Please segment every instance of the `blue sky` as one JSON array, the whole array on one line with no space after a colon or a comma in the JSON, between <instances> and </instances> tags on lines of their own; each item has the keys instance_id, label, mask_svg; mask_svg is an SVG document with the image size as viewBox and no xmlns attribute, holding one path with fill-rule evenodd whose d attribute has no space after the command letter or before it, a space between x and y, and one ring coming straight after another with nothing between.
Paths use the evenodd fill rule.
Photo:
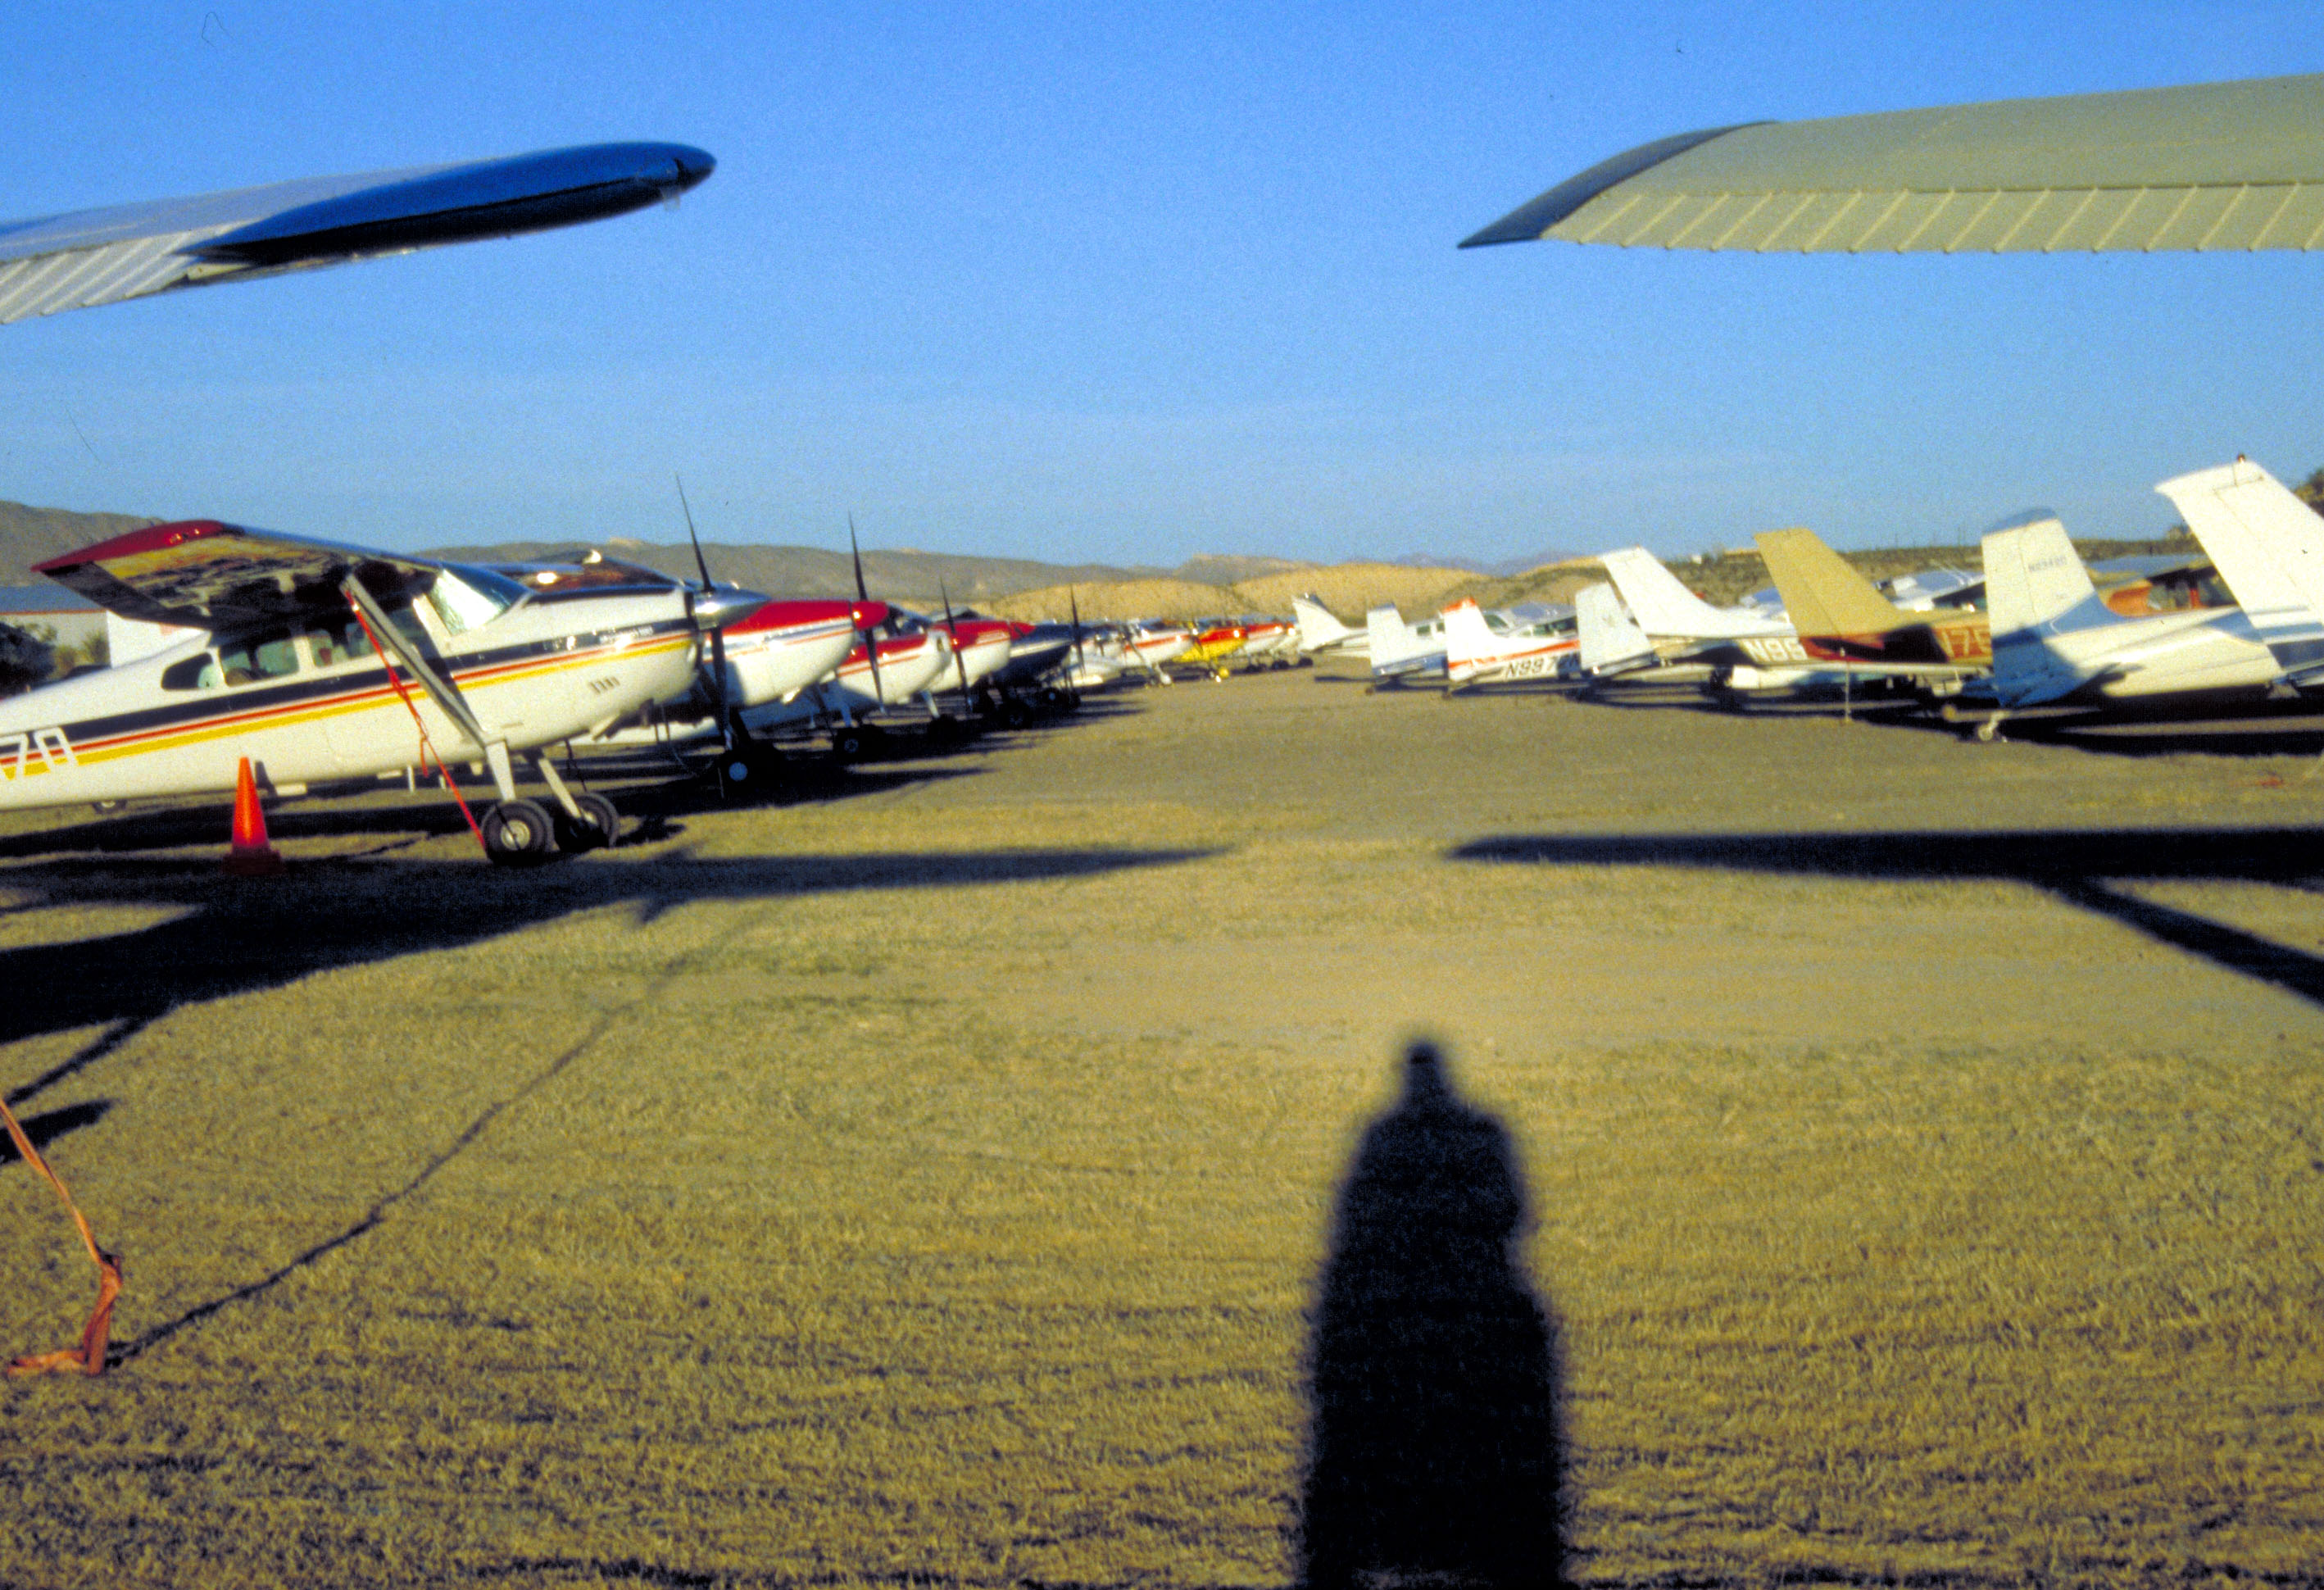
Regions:
<instances>
[{"instance_id":1,"label":"blue sky","mask_svg":"<svg viewBox=\"0 0 2324 1590\"><path fill-rule=\"evenodd\" d=\"M0 215L17 217L290 178L635 137L698 143L722 163L682 207L546 235L0 327L0 497L77 509L223 518L401 549L485 539L678 538L672 472L679 471L706 537L843 546L850 511L871 545L1164 565L1204 550L1331 559L1423 550L1483 559L1637 542L1675 555L1800 522L1848 547L1961 539L2017 508L2053 505L2078 534L2153 533L2171 517L2153 482L2244 451L2292 479L2324 463L2316 331L2324 256L1768 259L1532 245L1459 253L1458 239L1584 165L1674 130L1982 99L2324 70L2313 6L2252 5L1616 5L1014 7L158 4L88 7L24 0L0 11L0 89L15 154Z\"/></svg>"}]
</instances>

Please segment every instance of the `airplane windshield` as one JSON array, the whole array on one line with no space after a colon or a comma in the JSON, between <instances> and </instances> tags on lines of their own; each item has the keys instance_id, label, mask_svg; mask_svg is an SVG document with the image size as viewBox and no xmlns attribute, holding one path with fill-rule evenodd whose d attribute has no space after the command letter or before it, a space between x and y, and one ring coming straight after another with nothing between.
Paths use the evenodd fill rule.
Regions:
<instances>
[{"instance_id":1,"label":"airplane windshield","mask_svg":"<svg viewBox=\"0 0 2324 1590\"><path fill-rule=\"evenodd\" d=\"M427 594L427 599L442 621L447 633L458 633L485 624L526 596L525 588L516 581L490 570L471 566L446 566Z\"/></svg>"}]
</instances>

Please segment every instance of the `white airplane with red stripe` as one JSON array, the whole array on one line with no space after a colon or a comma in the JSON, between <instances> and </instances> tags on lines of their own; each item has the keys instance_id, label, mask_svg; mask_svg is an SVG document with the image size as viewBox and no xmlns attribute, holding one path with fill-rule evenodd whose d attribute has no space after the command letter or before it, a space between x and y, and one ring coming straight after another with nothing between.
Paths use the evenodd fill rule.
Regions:
<instances>
[{"instance_id":1,"label":"white airplane with red stripe","mask_svg":"<svg viewBox=\"0 0 2324 1590\"><path fill-rule=\"evenodd\" d=\"M876 671L870 651L860 638L831 676L786 700L743 708L742 722L754 735L834 717L852 726L857 716L903 704L931 687L951 662L951 652L941 630L923 630L879 638ZM858 606L878 607L886 615L884 605L858 603Z\"/></svg>"},{"instance_id":2,"label":"white airplane with red stripe","mask_svg":"<svg viewBox=\"0 0 2324 1590\"><path fill-rule=\"evenodd\" d=\"M555 814L516 794L512 758L596 733L647 703L684 689L694 673L701 631L761 607L763 596L731 589L700 594L647 569L628 569L567 591L530 587L492 570L202 521L152 526L40 564L38 569L127 619L194 628L195 636L118 667L89 672L0 702L0 809L231 791L244 757L260 783L279 794L301 793L309 784L465 762L486 763L501 800L478 826L488 855L505 863L613 842L618 818L603 798L568 791L547 756L533 758L558 806Z\"/></svg>"},{"instance_id":3,"label":"white airplane with red stripe","mask_svg":"<svg viewBox=\"0 0 2324 1590\"><path fill-rule=\"evenodd\" d=\"M1571 615L1532 624L1514 624L1499 613L1489 616L1473 599L1465 599L1443 610L1447 687L1456 689L1472 684L1554 679L1577 671L1579 640L1576 624Z\"/></svg>"}]
</instances>

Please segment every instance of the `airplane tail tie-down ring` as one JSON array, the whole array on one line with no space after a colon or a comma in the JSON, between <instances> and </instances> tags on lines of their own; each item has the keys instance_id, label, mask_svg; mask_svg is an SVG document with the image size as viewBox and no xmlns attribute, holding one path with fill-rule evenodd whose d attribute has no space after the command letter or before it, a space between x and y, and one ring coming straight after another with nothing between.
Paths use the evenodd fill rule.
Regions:
<instances>
[{"instance_id":1,"label":"airplane tail tie-down ring","mask_svg":"<svg viewBox=\"0 0 2324 1590\"><path fill-rule=\"evenodd\" d=\"M0 1121L21 1160L48 1181L63 1202L100 1277L98 1299L84 1327L78 1346L18 1356L8 1363L5 1373L14 1379L53 1373L76 1373L94 1377L104 1373L114 1306L123 1284L119 1258L97 1245L89 1224L61 1180L39 1152L5 1102L0 1102Z\"/></svg>"}]
</instances>

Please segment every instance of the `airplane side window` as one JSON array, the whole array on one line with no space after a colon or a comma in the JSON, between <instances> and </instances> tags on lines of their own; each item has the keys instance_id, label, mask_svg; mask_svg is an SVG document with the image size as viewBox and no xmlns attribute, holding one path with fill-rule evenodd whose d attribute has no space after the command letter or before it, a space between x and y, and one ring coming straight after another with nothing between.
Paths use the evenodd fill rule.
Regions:
<instances>
[{"instance_id":1,"label":"airplane side window","mask_svg":"<svg viewBox=\"0 0 2324 1590\"><path fill-rule=\"evenodd\" d=\"M225 684L230 687L246 685L293 674L298 670L299 661L294 642L287 630L256 635L219 649L217 661Z\"/></svg>"},{"instance_id":2,"label":"airplane side window","mask_svg":"<svg viewBox=\"0 0 2324 1590\"><path fill-rule=\"evenodd\" d=\"M355 661L372 654L374 649L361 624L353 615L327 625L318 625L308 632L314 665L318 668L327 668Z\"/></svg>"},{"instance_id":3,"label":"airplane side window","mask_svg":"<svg viewBox=\"0 0 2324 1590\"><path fill-rule=\"evenodd\" d=\"M174 663L163 670L159 682L164 690L189 690L216 688L220 680L215 658L206 652Z\"/></svg>"}]
</instances>

